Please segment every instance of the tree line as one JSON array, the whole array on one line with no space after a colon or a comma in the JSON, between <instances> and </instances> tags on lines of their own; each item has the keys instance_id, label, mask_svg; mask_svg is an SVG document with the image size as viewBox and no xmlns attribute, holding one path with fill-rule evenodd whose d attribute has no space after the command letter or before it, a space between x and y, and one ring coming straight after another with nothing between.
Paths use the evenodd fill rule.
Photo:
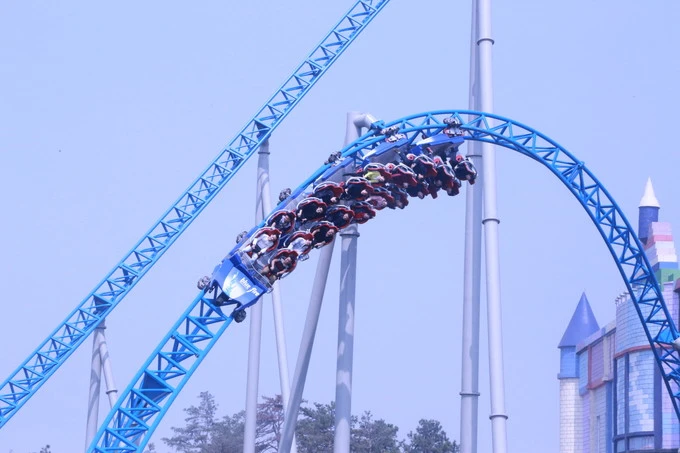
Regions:
<instances>
[{"instance_id":1,"label":"tree line","mask_svg":"<svg viewBox=\"0 0 680 453\"><path fill-rule=\"evenodd\" d=\"M241 453L243 449L245 418L244 410L230 416L217 417L218 406L213 395L208 392L201 392L198 404L184 409L186 414L184 426L171 428L174 435L160 439L165 445L180 453ZM407 434L405 439L400 440L397 435L399 428L381 419L375 419L369 410L358 416L352 416L350 446L352 453L459 453L459 444L449 439L439 421L422 418L415 429ZM332 453L334 440L335 406L333 402L326 404L314 403L301 406L296 431L297 453ZM256 435L256 453L276 453L282 436L284 414L281 394L273 397L264 397L258 405ZM157 453L156 445L149 444L146 453Z\"/></svg>"}]
</instances>

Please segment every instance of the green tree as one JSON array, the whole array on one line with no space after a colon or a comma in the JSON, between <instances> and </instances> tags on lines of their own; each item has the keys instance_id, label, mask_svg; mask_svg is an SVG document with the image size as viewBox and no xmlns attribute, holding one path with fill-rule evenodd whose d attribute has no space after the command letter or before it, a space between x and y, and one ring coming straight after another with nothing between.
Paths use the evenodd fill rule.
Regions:
<instances>
[{"instance_id":1,"label":"green tree","mask_svg":"<svg viewBox=\"0 0 680 453\"><path fill-rule=\"evenodd\" d=\"M387 423L383 419L374 420L370 411L365 411L358 420L354 419L353 427L351 433L351 451L355 453L400 453L399 444L397 437L398 427Z\"/></svg>"},{"instance_id":2,"label":"green tree","mask_svg":"<svg viewBox=\"0 0 680 453\"><path fill-rule=\"evenodd\" d=\"M224 416L221 420L216 423L212 441L212 449L209 453L241 453L243 450L245 422L245 410L230 416Z\"/></svg>"},{"instance_id":3,"label":"green tree","mask_svg":"<svg viewBox=\"0 0 680 453\"><path fill-rule=\"evenodd\" d=\"M407 434L408 441L402 444L404 453L457 453L459 449L455 441L451 442L439 422L435 420L431 420L421 419L415 431Z\"/></svg>"},{"instance_id":4,"label":"green tree","mask_svg":"<svg viewBox=\"0 0 680 453\"><path fill-rule=\"evenodd\" d=\"M281 439L284 417L283 403L281 394L274 397L263 397L263 402L258 404L257 417L256 446L256 451L259 453L271 452L276 453Z\"/></svg>"},{"instance_id":5,"label":"green tree","mask_svg":"<svg viewBox=\"0 0 680 453\"><path fill-rule=\"evenodd\" d=\"M171 428L175 435L169 438L161 438L167 445L182 453L213 453L212 443L216 428L216 423L215 416L217 408L213 395L208 392L201 392L199 396L199 405L183 409L187 415L185 419L186 423L185 427L177 428L173 427Z\"/></svg>"},{"instance_id":6,"label":"green tree","mask_svg":"<svg viewBox=\"0 0 680 453\"><path fill-rule=\"evenodd\" d=\"M298 420L296 432L297 445L299 453L330 453L333 451L334 435L335 412L335 402L328 404L313 403L313 407L300 407L301 416Z\"/></svg>"}]
</instances>

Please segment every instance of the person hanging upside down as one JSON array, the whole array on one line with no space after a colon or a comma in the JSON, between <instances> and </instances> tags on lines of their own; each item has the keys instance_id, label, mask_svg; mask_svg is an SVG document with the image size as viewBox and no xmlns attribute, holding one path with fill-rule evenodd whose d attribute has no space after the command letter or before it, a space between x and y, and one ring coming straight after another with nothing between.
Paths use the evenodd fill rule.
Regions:
<instances>
[{"instance_id":1,"label":"person hanging upside down","mask_svg":"<svg viewBox=\"0 0 680 453\"><path fill-rule=\"evenodd\" d=\"M413 197L417 197L422 200L425 196L430 194L429 185L425 180L421 180L414 186L409 187L405 189L408 194Z\"/></svg>"},{"instance_id":2,"label":"person hanging upside down","mask_svg":"<svg viewBox=\"0 0 680 453\"><path fill-rule=\"evenodd\" d=\"M333 240L338 230L336 226L331 223L327 221L320 221L309 230L313 237L312 242L314 248L319 248L331 243Z\"/></svg>"},{"instance_id":3,"label":"person hanging upside down","mask_svg":"<svg viewBox=\"0 0 680 453\"><path fill-rule=\"evenodd\" d=\"M393 186L390 191L390 193L394 199L394 206L400 209L404 209L409 203L408 194L405 189L400 188Z\"/></svg>"},{"instance_id":4,"label":"person hanging upside down","mask_svg":"<svg viewBox=\"0 0 680 453\"><path fill-rule=\"evenodd\" d=\"M368 182L374 186L381 186L390 179L391 175L389 171L385 166L379 163L371 163L366 165L363 169L363 176Z\"/></svg>"},{"instance_id":5,"label":"person hanging upside down","mask_svg":"<svg viewBox=\"0 0 680 453\"><path fill-rule=\"evenodd\" d=\"M386 188L382 187L378 187L374 189L374 194L368 200L369 204L377 210L381 210L387 207L394 209L396 206L394 197L390 193Z\"/></svg>"},{"instance_id":6,"label":"person hanging upside down","mask_svg":"<svg viewBox=\"0 0 680 453\"><path fill-rule=\"evenodd\" d=\"M448 196L454 196L458 194L461 186L461 182L455 176L453 169L442 159L437 156L434 159L437 171L437 176L433 179L436 186L447 192Z\"/></svg>"},{"instance_id":7,"label":"person hanging upside down","mask_svg":"<svg viewBox=\"0 0 680 453\"><path fill-rule=\"evenodd\" d=\"M269 227L263 227L256 231L251 240L247 245L243 247L242 252L248 256L251 260L255 261L265 253L274 249L278 244L281 232L275 228Z\"/></svg>"},{"instance_id":8,"label":"person hanging upside down","mask_svg":"<svg viewBox=\"0 0 680 453\"><path fill-rule=\"evenodd\" d=\"M417 185L417 176L410 167L402 163L397 164L388 164L386 167L390 170L391 176L391 182L395 185L400 188L405 188Z\"/></svg>"},{"instance_id":9,"label":"person hanging upside down","mask_svg":"<svg viewBox=\"0 0 680 453\"><path fill-rule=\"evenodd\" d=\"M373 194L373 188L366 178L354 176L349 178L344 184L345 198L356 201L363 201L367 199Z\"/></svg>"},{"instance_id":10,"label":"person hanging upside down","mask_svg":"<svg viewBox=\"0 0 680 453\"><path fill-rule=\"evenodd\" d=\"M461 181L465 180L469 182L471 185L474 184L477 176L477 171L475 167L471 161L467 158L460 155L456 155L456 164L453 168L455 176Z\"/></svg>"},{"instance_id":11,"label":"person hanging upside down","mask_svg":"<svg viewBox=\"0 0 680 453\"><path fill-rule=\"evenodd\" d=\"M299 222L304 223L310 221L314 221L323 218L326 210L326 204L321 199L314 197L309 197L300 201L297 206L296 215Z\"/></svg>"},{"instance_id":12,"label":"person hanging upside down","mask_svg":"<svg viewBox=\"0 0 680 453\"><path fill-rule=\"evenodd\" d=\"M425 155L422 154L418 156L415 156L412 162L411 167L420 179L436 177L437 173L434 163L432 159Z\"/></svg>"},{"instance_id":13,"label":"person hanging upside down","mask_svg":"<svg viewBox=\"0 0 680 453\"><path fill-rule=\"evenodd\" d=\"M342 229L348 226L351 222L354 216L353 211L347 207L342 205L338 205L329 207L326 212L326 219L339 229Z\"/></svg>"},{"instance_id":14,"label":"person hanging upside down","mask_svg":"<svg viewBox=\"0 0 680 453\"><path fill-rule=\"evenodd\" d=\"M266 266L262 268L261 274L269 280L270 284L272 284L277 280L282 278L294 270L297 264L298 255L295 251L287 249L279 249L274 255Z\"/></svg>"},{"instance_id":15,"label":"person hanging upside down","mask_svg":"<svg viewBox=\"0 0 680 453\"><path fill-rule=\"evenodd\" d=\"M289 210L282 210L274 212L266 221L265 224L266 226L278 229L282 235L290 232L293 228L295 224L296 217L294 212Z\"/></svg>"}]
</instances>

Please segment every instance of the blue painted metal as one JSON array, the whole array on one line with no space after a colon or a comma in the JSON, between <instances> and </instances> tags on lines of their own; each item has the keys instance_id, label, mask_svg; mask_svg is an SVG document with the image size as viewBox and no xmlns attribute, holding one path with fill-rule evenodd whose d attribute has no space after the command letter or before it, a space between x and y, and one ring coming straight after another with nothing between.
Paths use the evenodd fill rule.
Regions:
<instances>
[{"instance_id":1,"label":"blue painted metal","mask_svg":"<svg viewBox=\"0 0 680 453\"><path fill-rule=\"evenodd\" d=\"M0 386L0 429L23 406L96 327L118 304L176 240L270 135L312 87L373 19L387 4L389 0L360 0L350 9L257 113L203 172L149 230L131 250L28 358Z\"/></svg>"},{"instance_id":2,"label":"blue painted metal","mask_svg":"<svg viewBox=\"0 0 680 453\"><path fill-rule=\"evenodd\" d=\"M680 395L680 356L671 344L679 335L662 297L662 293L639 239L621 210L606 190L584 164L555 142L529 127L499 116L469 111L437 111L403 118L385 126L399 126L406 143L413 144L422 132L432 136L440 132L451 122L443 120L453 118L461 123L460 129L467 134L466 139L489 142L516 151L543 164L575 195L601 234L616 263L635 305L678 414ZM231 321L201 293L193 302L183 317L177 322L127 388L97 434L89 452L133 452L142 450L172 402ZM380 155L379 150L385 149L385 136L371 131L342 149L342 157L363 160L365 156ZM310 184L334 177L329 165L324 165L298 187L291 195L293 199L309 190ZM283 201L274 210L283 209L288 201ZM259 224L250 231L250 235L263 224Z\"/></svg>"}]
</instances>

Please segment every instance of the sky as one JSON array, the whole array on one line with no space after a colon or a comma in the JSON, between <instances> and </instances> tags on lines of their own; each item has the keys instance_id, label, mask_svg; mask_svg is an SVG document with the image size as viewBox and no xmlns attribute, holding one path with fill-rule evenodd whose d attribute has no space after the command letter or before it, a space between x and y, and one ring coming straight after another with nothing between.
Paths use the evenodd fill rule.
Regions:
<instances>
[{"instance_id":1,"label":"sky","mask_svg":"<svg viewBox=\"0 0 680 453\"><path fill-rule=\"evenodd\" d=\"M0 19L0 189L4 196L0 232L0 377L4 380L51 333L177 199L350 7L351 1L267 0L260 2L118 2L114 4L27 2L5 2ZM578 0L568 2L521 1L493 3L494 112L539 130L585 162L636 226L637 209L647 178L651 176L661 208L660 219L680 228L677 174L680 162L673 139L673 110L680 102L678 58L680 6L674 1ZM398 426L402 438L423 418L440 419L450 438L459 439L461 335L465 196L412 201L406 211L382 211L376 219L360 228L356 307L353 413L367 411ZM614 299L625 287L608 250L584 211L563 185L539 164L501 148L497 155L504 369L509 451L556 451L559 444L559 341L584 290L601 326L615 319ZM367 112L387 121L429 110L468 108L470 2L392 0L276 131L271 140L271 191L296 186L343 144L347 111ZM197 279L209 273L233 246L236 234L254 225L256 158L250 161L107 319L107 336L116 384L121 391L195 296ZM82 451L84 445L91 346L89 338L0 432L0 453L30 453L49 443L55 453ZM161 439L183 424L184 410L206 389L215 395L221 416L244 409L248 335L248 322L230 326L171 407L152 440L165 453ZM304 397L309 401L330 402L335 394L339 252L335 252ZM309 298L318 252L281 283L288 355L292 374ZM280 393L270 298L264 304L260 395ZM479 452L491 450L486 311L482 306Z\"/></svg>"}]
</instances>

